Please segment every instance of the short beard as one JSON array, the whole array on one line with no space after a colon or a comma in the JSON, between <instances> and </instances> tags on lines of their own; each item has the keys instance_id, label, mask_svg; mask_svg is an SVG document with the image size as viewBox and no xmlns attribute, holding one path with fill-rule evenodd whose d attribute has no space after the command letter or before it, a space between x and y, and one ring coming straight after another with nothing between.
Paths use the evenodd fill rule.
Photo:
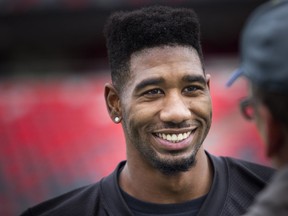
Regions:
<instances>
[{"instance_id":1,"label":"short beard","mask_svg":"<svg viewBox=\"0 0 288 216\"><path fill-rule=\"evenodd\" d=\"M136 139L132 140L129 141L134 144L135 148L139 151L140 155L153 167L158 170L163 174L169 176L177 175L181 172L186 172L196 165L197 161L196 158L198 151L202 145L202 142L197 144L195 148L188 158L184 158L177 160L162 159L157 156L156 152L154 152L151 148L147 147L149 145L144 145L145 141L143 142L140 138L141 136L135 131L129 133L129 132L126 121L126 116L124 116L123 120L123 124L124 130L128 135L125 136L128 137L137 137ZM182 154L179 152L174 152L170 154L173 155L177 156L177 154ZM209 129L208 130L206 134L208 133Z\"/></svg>"},{"instance_id":2,"label":"short beard","mask_svg":"<svg viewBox=\"0 0 288 216\"><path fill-rule=\"evenodd\" d=\"M181 172L186 172L196 165L197 161L196 160L197 153L201 146L201 144L198 144L195 149L191 152L189 157L176 160L170 159L162 159L157 156L156 152L144 145L140 145L140 140L136 140L138 141L134 142L136 148L139 151L143 158L151 164L151 166L158 170L163 174L169 176L177 175ZM176 158L177 154L181 154L181 152L172 152L170 153L173 159L173 154Z\"/></svg>"},{"instance_id":3,"label":"short beard","mask_svg":"<svg viewBox=\"0 0 288 216\"><path fill-rule=\"evenodd\" d=\"M177 161L163 160L156 159L155 157L150 157L150 161L153 167L157 169L163 174L169 176L177 175L178 173L182 172L186 172L196 165L196 154L193 154L188 158Z\"/></svg>"}]
</instances>

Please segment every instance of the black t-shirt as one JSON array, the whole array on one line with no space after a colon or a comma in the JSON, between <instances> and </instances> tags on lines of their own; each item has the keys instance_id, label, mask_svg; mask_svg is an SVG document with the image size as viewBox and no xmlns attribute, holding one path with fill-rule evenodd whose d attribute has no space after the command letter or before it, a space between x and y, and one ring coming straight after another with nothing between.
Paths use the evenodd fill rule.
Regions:
<instances>
[{"instance_id":1,"label":"black t-shirt","mask_svg":"<svg viewBox=\"0 0 288 216\"><path fill-rule=\"evenodd\" d=\"M197 214L200 216L239 216L244 214L249 206L253 203L255 197L266 185L274 173L273 169L261 165L227 157L217 157L207 153L207 155L213 166L214 175L211 187ZM24 216L101 216L133 216L133 212L124 198L121 192L118 182L118 175L126 162L122 161L118 166L113 173L96 183L74 190L30 208L21 215Z\"/></svg>"},{"instance_id":2,"label":"black t-shirt","mask_svg":"<svg viewBox=\"0 0 288 216\"><path fill-rule=\"evenodd\" d=\"M207 196L203 196L199 198L189 201L183 203L173 204L158 204L146 202L141 201L131 196L127 193L122 190L121 191L121 192L128 206L133 213L134 216L188 216L197 216L199 210L206 197Z\"/></svg>"}]
</instances>

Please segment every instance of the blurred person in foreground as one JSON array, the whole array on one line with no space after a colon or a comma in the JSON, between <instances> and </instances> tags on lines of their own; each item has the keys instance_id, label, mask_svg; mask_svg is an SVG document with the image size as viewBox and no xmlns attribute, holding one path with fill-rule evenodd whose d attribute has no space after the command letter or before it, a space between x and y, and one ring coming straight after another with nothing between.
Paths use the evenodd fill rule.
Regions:
<instances>
[{"instance_id":1,"label":"blurred person in foreground","mask_svg":"<svg viewBox=\"0 0 288 216\"><path fill-rule=\"evenodd\" d=\"M105 85L105 98L108 112L112 120L117 124L122 123L126 144L127 160L120 163L113 173L96 183L70 192L27 210L23 215L118 215L128 216L133 215L152 215L187 216L200 215L204 216L231 215L235 216L243 214L253 201L257 193L265 187L274 171L270 168L248 162L225 157L216 157L204 150L203 143L210 128L212 117L212 109L210 93L210 76L204 72L203 58L200 43L200 30L198 18L193 10L154 6L128 12L118 12L112 15L108 20L105 27L112 82Z\"/></svg>"},{"instance_id":2,"label":"blurred person in foreground","mask_svg":"<svg viewBox=\"0 0 288 216\"><path fill-rule=\"evenodd\" d=\"M243 31L241 39L241 62L240 67L232 76L228 83L229 86L240 76L244 76L248 79L249 92L249 96L241 102L241 109L244 115L247 119L255 121L261 136L266 144L266 153L273 163L279 170L275 175L270 185L262 192L257 197L255 204L249 210L245 216L288 216L288 1L272 1L260 6L250 17Z\"/></svg>"}]
</instances>

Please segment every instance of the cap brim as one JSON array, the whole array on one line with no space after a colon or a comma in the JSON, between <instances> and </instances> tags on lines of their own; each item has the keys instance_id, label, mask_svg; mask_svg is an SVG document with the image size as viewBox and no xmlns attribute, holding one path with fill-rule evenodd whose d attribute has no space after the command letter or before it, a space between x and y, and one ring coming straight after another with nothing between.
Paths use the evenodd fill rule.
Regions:
<instances>
[{"instance_id":1,"label":"cap brim","mask_svg":"<svg viewBox=\"0 0 288 216\"><path fill-rule=\"evenodd\" d=\"M243 71L241 68L239 68L235 70L232 74L228 80L226 84L227 87L230 87L235 81L237 79L241 76L242 76L244 72Z\"/></svg>"}]
</instances>

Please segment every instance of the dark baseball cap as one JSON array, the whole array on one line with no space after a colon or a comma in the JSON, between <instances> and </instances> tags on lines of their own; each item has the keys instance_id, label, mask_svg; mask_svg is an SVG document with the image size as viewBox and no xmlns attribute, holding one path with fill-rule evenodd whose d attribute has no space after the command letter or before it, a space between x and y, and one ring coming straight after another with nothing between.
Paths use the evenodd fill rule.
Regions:
<instances>
[{"instance_id":1,"label":"dark baseball cap","mask_svg":"<svg viewBox=\"0 0 288 216\"><path fill-rule=\"evenodd\" d=\"M227 86L231 86L236 79L241 76L245 76L254 84L258 86L263 87L268 91L279 92L288 92L288 0L279 0L277 1L270 1L257 8L251 15L247 21L246 25L243 30L240 41L240 66L232 75L227 83Z\"/></svg>"}]
</instances>

